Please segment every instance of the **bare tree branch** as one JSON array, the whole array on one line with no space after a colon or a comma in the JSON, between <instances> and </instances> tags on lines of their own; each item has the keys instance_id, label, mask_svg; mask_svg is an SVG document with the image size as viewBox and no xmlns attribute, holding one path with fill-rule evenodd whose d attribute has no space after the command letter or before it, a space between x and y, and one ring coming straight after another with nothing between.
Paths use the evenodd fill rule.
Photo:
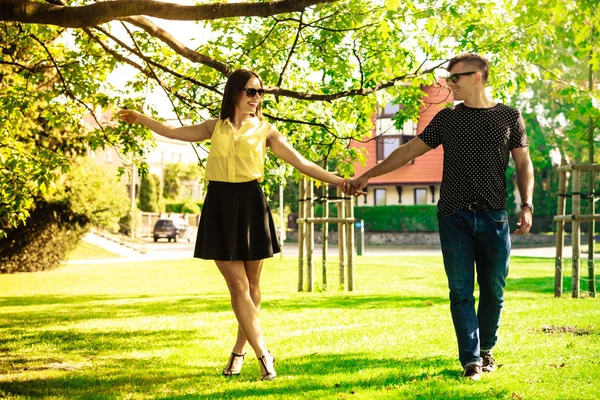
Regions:
<instances>
[{"instance_id":1,"label":"bare tree branch","mask_svg":"<svg viewBox=\"0 0 600 400\"><path fill-rule=\"evenodd\" d=\"M32 0L0 0L0 20L54 25L75 28L91 27L122 18L140 15L145 15L167 20L197 21L204 20L212 20L233 17L257 16L262 17L284 13L297 12L317 4L334 3L340 0L277 0L269 2L244 2L208 4L189 6L159 1L147 0L107 1L81 6L65 6Z\"/></svg>"}]
</instances>

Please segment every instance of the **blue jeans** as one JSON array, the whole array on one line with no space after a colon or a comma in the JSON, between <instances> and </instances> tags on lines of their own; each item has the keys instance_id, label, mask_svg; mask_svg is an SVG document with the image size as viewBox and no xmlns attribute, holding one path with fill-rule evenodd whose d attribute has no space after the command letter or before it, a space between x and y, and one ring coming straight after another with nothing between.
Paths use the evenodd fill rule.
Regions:
<instances>
[{"instance_id":1,"label":"blue jeans","mask_svg":"<svg viewBox=\"0 0 600 400\"><path fill-rule=\"evenodd\" d=\"M511 245L507 211L503 210L491 211L486 213L467 210L460 210L449 215L441 216L438 221L441 245L450 293L451 312L458 343L460 361L463 366L482 363L481 351L491 351L497 341L500 316L504 301L504 289L509 266L509 258ZM477 272L477 277L480 293L477 313L475 312L474 283L474 265Z\"/></svg>"}]
</instances>

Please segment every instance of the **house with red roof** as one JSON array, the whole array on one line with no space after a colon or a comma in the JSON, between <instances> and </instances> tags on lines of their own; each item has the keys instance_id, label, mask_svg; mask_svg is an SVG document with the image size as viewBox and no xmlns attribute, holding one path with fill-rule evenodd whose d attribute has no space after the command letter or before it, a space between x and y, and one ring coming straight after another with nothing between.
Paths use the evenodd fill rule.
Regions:
<instances>
[{"instance_id":1,"label":"house with red roof","mask_svg":"<svg viewBox=\"0 0 600 400\"><path fill-rule=\"evenodd\" d=\"M384 175L370 179L369 184L366 189L367 194L356 199L356 206L413 205L436 205L439 198L443 167L443 147L439 147L415 159L404 167ZM406 122L401 130L396 129L391 119L399 109L398 105L387 104L375 117L375 126L371 134L371 140L353 141L351 147L364 149L367 154L365 166L360 163L355 164L356 177L380 162L399 146L406 143L422 132L436 114L454 100L452 94L445 86L445 82L441 81L439 85L426 86L422 87L424 104L421 108L419 117L417 122L411 120Z\"/></svg>"}]
</instances>

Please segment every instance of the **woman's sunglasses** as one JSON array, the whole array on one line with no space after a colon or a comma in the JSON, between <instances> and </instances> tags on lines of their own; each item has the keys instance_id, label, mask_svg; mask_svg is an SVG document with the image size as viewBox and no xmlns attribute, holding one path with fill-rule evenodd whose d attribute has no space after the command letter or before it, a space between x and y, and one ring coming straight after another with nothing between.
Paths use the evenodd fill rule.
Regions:
<instances>
[{"instance_id":1,"label":"woman's sunglasses","mask_svg":"<svg viewBox=\"0 0 600 400\"><path fill-rule=\"evenodd\" d=\"M465 72L452 74L445 79L450 82L455 83L459 80L460 76L476 74L475 73L479 71L472 71L468 72Z\"/></svg>"},{"instance_id":2,"label":"woman's sunglasses","mask_svg":"<svg viewBox=\"0 0 600 400\"><path fill-rule=\"evenodd\" d=\"M265 93L265 89L246 88L242 89L242 90L246 92L246 93L249 98L254 98L258 93L259 98L261 98L263 97Z\"/></svg>"}]
</instances>

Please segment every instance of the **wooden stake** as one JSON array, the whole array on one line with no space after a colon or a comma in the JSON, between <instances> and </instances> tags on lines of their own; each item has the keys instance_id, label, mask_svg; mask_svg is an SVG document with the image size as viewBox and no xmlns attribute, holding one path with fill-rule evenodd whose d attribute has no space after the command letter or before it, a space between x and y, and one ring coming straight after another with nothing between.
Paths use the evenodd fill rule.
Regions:
<instances>
[{"instance_id":1,"label":"wooden stake","mask_svg":"<svg viewBox=\"0 0 600 400\"><path fill-rule=\"evenodd\" d=\"M595 220L588 221L588 290L590 297L595 297L595 282L594 265L595 243ZM590 170L589 175L589 187L588 191L593 195L589 199L589 211L593 216L595 213L595 197L594 199L595 175L596 175L594 170Z\"/></svg>"},{"instance_id":2,"label":"wooden stake","mask_svg":"<svg viewBox=\"0 0 600 400\"><path fill-rule=\"evenodd\" d=\"M355 272L354 271L354 257L353 259L354 251L354 223L346 223L347 231L347 249L348 275L348 291L353 291L354 289ZM347 214L347 218L353 219L354 217L353 206L352 202L353 198L350 196L346 202Z\"/></svg>"},{"instance_id":3,"label":"wooden stake","mask_svg":"<svg viewBox=\"0 0 600 400\"><path fill-rule=\"evenodd\" d=\"M327 222L323 222L322 225L322 286L324 291L328 290L327 289L327 261L328 239L328 226L329 226ZM329 216L329 203L327 198L328 197L328 185L326 184L322 186L323 198L322 218L326 221Z\"/></svg>"},{"instance_id":4,"label":"wooden stake","mask_svg":"<svg viewBox=\"0 0 600 400\"><path fill-rule=\"evenodd\" d=\"M554 293L555 297L561 297L563 288L563 275L562 271L563 263L564 237L564 228L565 222L562 220L556 220L556 246L555 269L555 282ZM559 171L558 201L557 216L560 217L564 216L566 203L566 179L567 171Z\"/></svg>"},{"instance_id":5,"label":"wooden stake","mask_svg":"<svg viewBox=\"0 0 600 400\"><path fill-rule=\"evenodd\" d=\"M338 221L338 243L339 265L339 285L343 288L345 288L345 247L345 241L346 243L345 234L345 224ZM339 202L338 201L337 206L338 218L345 218L345 200L343 200ZM346 196L338 187L337 192L337 197L345 198Z\"/></svg>"},{"instance_id":6,"label":"wooden stake","mask_svg":"<svg viewBox=\"0 0 600 400\"><path fill-rule=\"evenodd\" d=\"M313 259L314 243L314 223L308 222L303 225L306 225L307 233L306 237L307 245L307 292L314 292L314 263ZM306 218L314 218L314 205L313 201L314 193L314 187L312 179L307 179L306 201L307 205L307 211Z\"/></svg>"},{"instance_id":7,"label":"wooden stake","mask_svg":"<svg viewBox=\"0 0 600 400\"><path fill-rule=\"evenodd\" d=\"M298 267L298 291L301 292L303 291L303 281L304 273L303 268L304 264L305 234L306 224L302 223L298 223ZM299 182L299 209L298 207L299 215L299 219L305 218L305 206L306 202L304 200L306 196L305 193L305 178L301 178Z\"/></svg>"},{"instance_id":8,"label":"wooden stake","mask_svg":"<svg viewBox=\"0 0 600 400\"><path fill-rule=\"evenodd\" d=\"M572 224L572 239L573 243L572 254L572 298L578 298L580 291L579 271L580 253L580 221L576 218ZM573 182L572 205L572 212L575 216L580 214L580 192L581 188L580 181L580 170L576 168L573 172Z\"/></svg>"}]
</instances>

